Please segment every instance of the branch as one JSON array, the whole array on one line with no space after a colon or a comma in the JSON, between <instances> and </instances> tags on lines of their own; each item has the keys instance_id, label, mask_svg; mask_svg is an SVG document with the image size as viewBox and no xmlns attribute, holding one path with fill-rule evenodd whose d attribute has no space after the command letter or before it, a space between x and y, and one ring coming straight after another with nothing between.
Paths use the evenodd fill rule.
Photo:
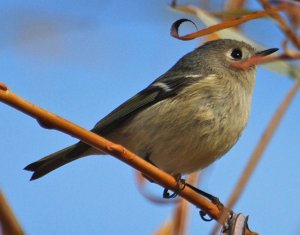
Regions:
<instances>
[{"instance_id":1,"label":"branch","mask_svg":"<svg viewBox=\"0 0 300 235\"><path fill-rule=\"evenodd\" d=\"M270 16L275 19L278 23L278 24L281 29L285 34L293 43L300 51L300 40L297 36L278 12L273 12L269 14L271 15ZM260 0L261 5L267 10L269 10L276 9L272 7L272 6L268 1L264 0Z\"/></svg>"},{"instance_id":2,"label":"branch","mask_svg":"<svg viewBox=\"0 0 300 235\"><path fill-rule=\"evenodd\" d=\"M31 103L12 93L5 84L0 83L0 100L8 105L13 107L36 119L40 124L43 127L60 131L79 139L89 145L97 149L105 152L113 156L141 172L149 178L161 185L161 186L176 191L178 188L178 182L173 176L161 170L125 148L79 126L70 122ZM212 218L218 221L221 215L227 208L219 209L217 206L188 187L184 187L179 193L179 195L208 214Z\"/></svg>"}]
</instances>

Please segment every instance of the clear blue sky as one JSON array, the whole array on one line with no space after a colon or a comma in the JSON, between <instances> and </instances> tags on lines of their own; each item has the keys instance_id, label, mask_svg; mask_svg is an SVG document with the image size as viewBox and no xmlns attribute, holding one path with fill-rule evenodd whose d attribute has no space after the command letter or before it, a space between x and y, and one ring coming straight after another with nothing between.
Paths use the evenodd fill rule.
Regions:
<instances>
[{"instance_id":1,"label":"clear blue sky","mask_svg":"<svg viewBox=\"0 0 300 235\"><path fill-rule=\"evenodd\" d=\"M8 85L10 89L27 100L89 129L100 119L122 102L129 98L167 70L182 56L196 47L200 41L182 42L170 37L169 30L172 23L179 18L188 17L170 10L167 6L168 1L53 1L45 2L12 0L0 2L0 65L1 81ZM75 139L60 132L43 129L31 118L3 104L0 104L0 186L24 229L28 235L77 234L151 234L170 217L173 209L172 205L155 205L144 199L137 189L133 170L128 166L111 157L90 157L73 162L37 181L29 182L30 173L21 170L28 164L50 153L75 142ZM249 223L251 228L261 234L296 234L300 232L299 206L300 150L300 113L299 109L300 95L298 94L271 142L240 201L235 207L235 211L250 215ZM291 79L259 67L251 117L248 126L236 146L224 157L206 170L201 188L220 197L221 201L226 202L251 153L280 102L294 83ZM247 35L267 48L280 46L282 36L279 30L266 20L249 22L244 26ZM207 234L215 224L203 222L198 216L198 210L192 206L190 234ZM152 193L161 196L162 188L149 186Z\"/></svg>"}]
</instances>

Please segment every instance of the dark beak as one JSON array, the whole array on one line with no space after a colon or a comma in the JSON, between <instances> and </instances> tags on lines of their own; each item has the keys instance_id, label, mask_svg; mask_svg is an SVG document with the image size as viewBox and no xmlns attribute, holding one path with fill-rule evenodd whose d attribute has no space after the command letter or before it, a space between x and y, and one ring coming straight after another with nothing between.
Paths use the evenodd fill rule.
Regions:
<instances>
[{"instance_id":1,"label":"dark beak","mask_svg":"<svg viewBox=\"0 0 300 235\"><path fill-rule=\"evenodd\" d=\"M279 49L277 48L272 48L270 49L269 49L261 51L256 52L255 54L261 56L266 56L271 54L277 51Z\"/></svg>"}]
</instances>

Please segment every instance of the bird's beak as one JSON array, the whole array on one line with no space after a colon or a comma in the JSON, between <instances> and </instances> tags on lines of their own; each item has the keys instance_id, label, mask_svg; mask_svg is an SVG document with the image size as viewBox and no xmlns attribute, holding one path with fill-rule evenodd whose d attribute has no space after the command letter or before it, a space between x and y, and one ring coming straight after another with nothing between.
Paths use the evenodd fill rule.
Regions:
<instances>
[{"instance_id":1,"label":"bird's beak","mask_svg":"<svg viewBox=\"0 0 300 235\"><path fill-rule=\"evenodd\" d=\"M255 54L259 56L266 56L271 54L277 51L279 49L277 48L272 48L270 49L269 49L261 51L256 52Z\"/></svg>"}]
</instances>

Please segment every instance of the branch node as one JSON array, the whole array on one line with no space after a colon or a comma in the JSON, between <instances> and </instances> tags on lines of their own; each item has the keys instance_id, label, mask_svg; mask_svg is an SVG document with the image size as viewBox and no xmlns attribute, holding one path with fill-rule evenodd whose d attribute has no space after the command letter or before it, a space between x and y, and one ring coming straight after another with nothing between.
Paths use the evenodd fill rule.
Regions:
<instances>
[{"instance_id":1,"label":"branch node","mask_svg":"<svg viewBox=\"0 0 300 235\"><path fill-rule=\"evenodd\" d=\"M8 88L4 83L0 82L0 89L4 91L7 91L8 89Z\"/></svg>"},{"instance_id":2,"label":"branch node","mask_svg":"<svg viewBox=\"0 0 300 235\"><path fill-rule=\"evenodd\" d=\"M106 148L108 151L123 157L128 157L123 153L125 153L125 149L122 145L116 144L112 143L114 144L111 144L107 146L106 147Z\"/></svg>"},{"instance_id":3,"label":"branch node","mask_svg":"<svg viewBox=\"0 0 300 235\"><path fill-rule=\"evenodd\" d=\"M46 129L55 129L54 125L47 121L42 119L36 119L40 126Z\"/></svg>"}]
</instances>

